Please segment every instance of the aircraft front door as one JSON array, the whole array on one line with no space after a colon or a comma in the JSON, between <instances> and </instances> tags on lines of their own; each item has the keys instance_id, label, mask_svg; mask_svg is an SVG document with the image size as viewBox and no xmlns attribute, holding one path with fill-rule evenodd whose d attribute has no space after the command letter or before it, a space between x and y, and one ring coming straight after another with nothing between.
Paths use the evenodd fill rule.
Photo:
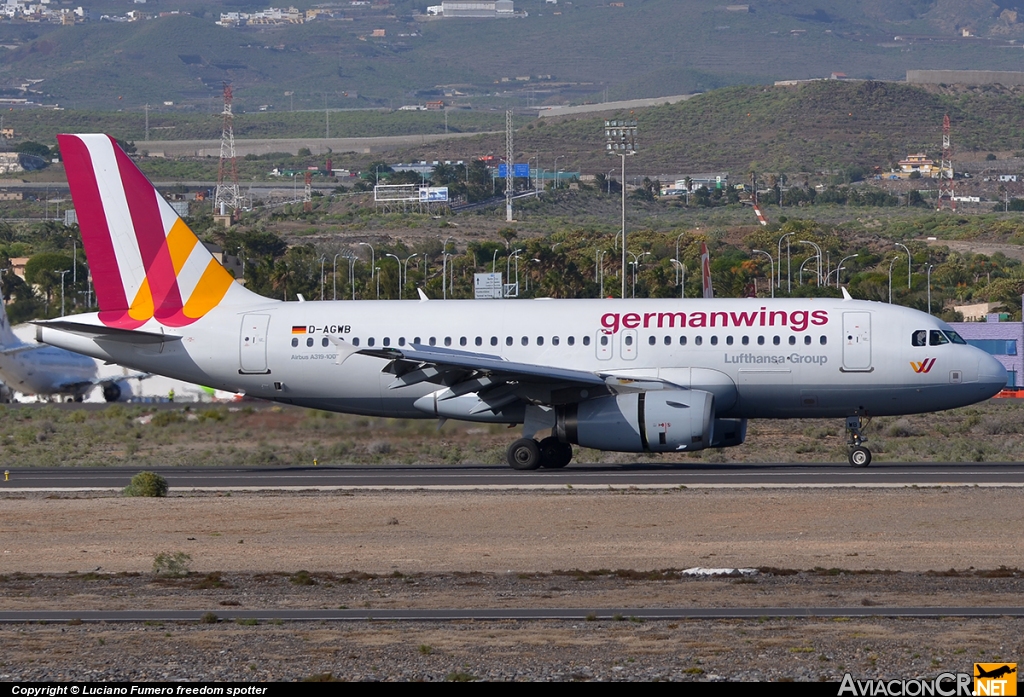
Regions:
<instances>
[{"instance_id":1,"label":"aircraft front door","mask_svg":"<svg viewBox=\"0 0 1024 697\"><path fill-rule=\"evenodd\" d=\"M262 314L248 314L243 316L240 334L240 373L269 374L267 359L267 338L270 316Z\"/></svg>"},{"instance_id":2,"label":"aircraft front door","mask_svg":"<svg viewBox=\"0 0 1024 697\"><path fill-rule=\"evenodd\" d=\"M871 371L871 312L843 312L843 369L850 371Z\"/></svg>"}]
</instances>

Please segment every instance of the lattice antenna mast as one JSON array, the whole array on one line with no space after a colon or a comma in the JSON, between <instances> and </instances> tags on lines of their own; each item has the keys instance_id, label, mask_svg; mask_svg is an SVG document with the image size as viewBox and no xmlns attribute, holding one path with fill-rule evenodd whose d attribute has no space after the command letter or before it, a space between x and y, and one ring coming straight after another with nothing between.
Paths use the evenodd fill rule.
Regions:
<instances>
[{"instance_id":1,"label":"lattice antenna mast","mask_svg":"<svg viewBox=\"0 0 1024 697\"><path fill-rule=\"evenodd\" d=\"M939 185L937 210L941 210L948 205L951 211L955 212L957 207L955 197L954 172L952 158L952 149L950 135L950 120L947 113L943 121L943 147L939 175Z\"/></svg>"},{"instance_id":2,"label":"lattice antenna mast","mask_svg":"<svg viewBox=\"0 0 1024 697\"><path fill-rule=\"evenodd\" d=\"M506 218L507 222L513 222L512 204L514 183L513 144L513 110L506 110L506 155L505 159L506 165L505 188L506 210Z\"/></svg>"},{"instance_id":3,"label":"lattice antenna mast","mask_svg":"<svg viewBox=\"0 0 1024 697\"><path fill-rule=\"evenodd\" d=\"M233 131L232 94L231 86L225 82L223 94L224 98L223 120L218 179L214 200L214 209L215 213L225 214L229 208L233 211L241 206ZM230 178L229 182L225 181L227 173ZM226 172L230 167L230 173Z\"/></svg>"}]
</instances>

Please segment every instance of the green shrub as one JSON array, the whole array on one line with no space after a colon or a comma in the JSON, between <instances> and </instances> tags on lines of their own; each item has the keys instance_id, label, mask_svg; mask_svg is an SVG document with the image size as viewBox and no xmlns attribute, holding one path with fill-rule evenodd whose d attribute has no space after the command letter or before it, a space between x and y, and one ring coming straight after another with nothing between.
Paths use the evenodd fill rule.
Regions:
<instances>
[{"instance_id":1,"label":"green shrub","mask_svg":"<svg viewBox=\"0 0 1024 697\"><path fill-rule=\"evenodd\" d=\"M143 471L134 476L129 484L123 491L124 496L139 497L166 497L168 490L168 485L165 479L161 476L153 472Z\"/></svg>"},{"instance_id":2,"label":"green shrub","mask_svg":"<svg viewBox=\"0 0 1024 697\"><path fill-rule=\"evenodd\" d=\"M188 575L191 561L191 557L186 553L178 551L172 554L164 552L157 555L154 560L153 565L153 571L157 576L181 578Z\"/></svg>"}]
</instances>

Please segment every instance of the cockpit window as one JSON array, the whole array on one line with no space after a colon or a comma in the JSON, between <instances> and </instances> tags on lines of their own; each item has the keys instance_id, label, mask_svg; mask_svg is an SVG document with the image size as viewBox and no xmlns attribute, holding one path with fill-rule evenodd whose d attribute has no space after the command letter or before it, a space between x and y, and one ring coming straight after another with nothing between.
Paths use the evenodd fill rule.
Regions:
<instances>
[{"instance_id":1,"label":"cockpit window","mask_svg":"<svg viewBox=\"0 0 1024 697\"><path fill-rule=\"evenodd\" d=\"M957 332L950 330L943 330L943 332L949 339L952 343L966 345L967 343Z\"/></svg>"},{"instance_id":2,"label":"cockpit window","mask_svg":"<svg viewBox=\"0 0 1024 697\"><path fill-rule=\"evenodd\" d=\"M936 346L943 345L949 343L949 338L948 340L941 330L931 330L929 338L930 339L929 344L932 346Z\"/></svg>"},{"instance_id":3,"label":"cockpit window","mask_svg":"<svg viewBox=\"0 0 1024 697\"><path fill-rule=\"evenodd\" d=\"M927 345L927 330L917 330L912 333L912 346L918 347L922 347Z\"/></svg>"}]
</instances>

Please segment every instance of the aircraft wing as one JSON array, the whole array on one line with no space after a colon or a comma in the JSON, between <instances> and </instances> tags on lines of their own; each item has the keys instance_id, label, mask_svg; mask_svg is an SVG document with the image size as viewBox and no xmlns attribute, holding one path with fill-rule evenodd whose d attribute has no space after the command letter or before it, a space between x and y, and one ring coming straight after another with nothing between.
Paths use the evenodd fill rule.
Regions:
<instances>
[{"instance_id":1,"label":"aircraft wing","mask_svg":"<svg viewBox=\"0 0 1024 697\"><path fill-rule=\"evenodd\" d=\"M424 382L430 382L449 389L445 397L476 393L487 403L494 404L487 397L500 397L503 404L511 397L535 403L552 404L577 401L582 397L593 397L603 394L680 388L659 379L639 379L537 364L512 362L495 355L413 344L408 347L362 349L354 352L389 360L383 371L397 376L388 388L394 389Z\"/></svg>"}]
</instances>

